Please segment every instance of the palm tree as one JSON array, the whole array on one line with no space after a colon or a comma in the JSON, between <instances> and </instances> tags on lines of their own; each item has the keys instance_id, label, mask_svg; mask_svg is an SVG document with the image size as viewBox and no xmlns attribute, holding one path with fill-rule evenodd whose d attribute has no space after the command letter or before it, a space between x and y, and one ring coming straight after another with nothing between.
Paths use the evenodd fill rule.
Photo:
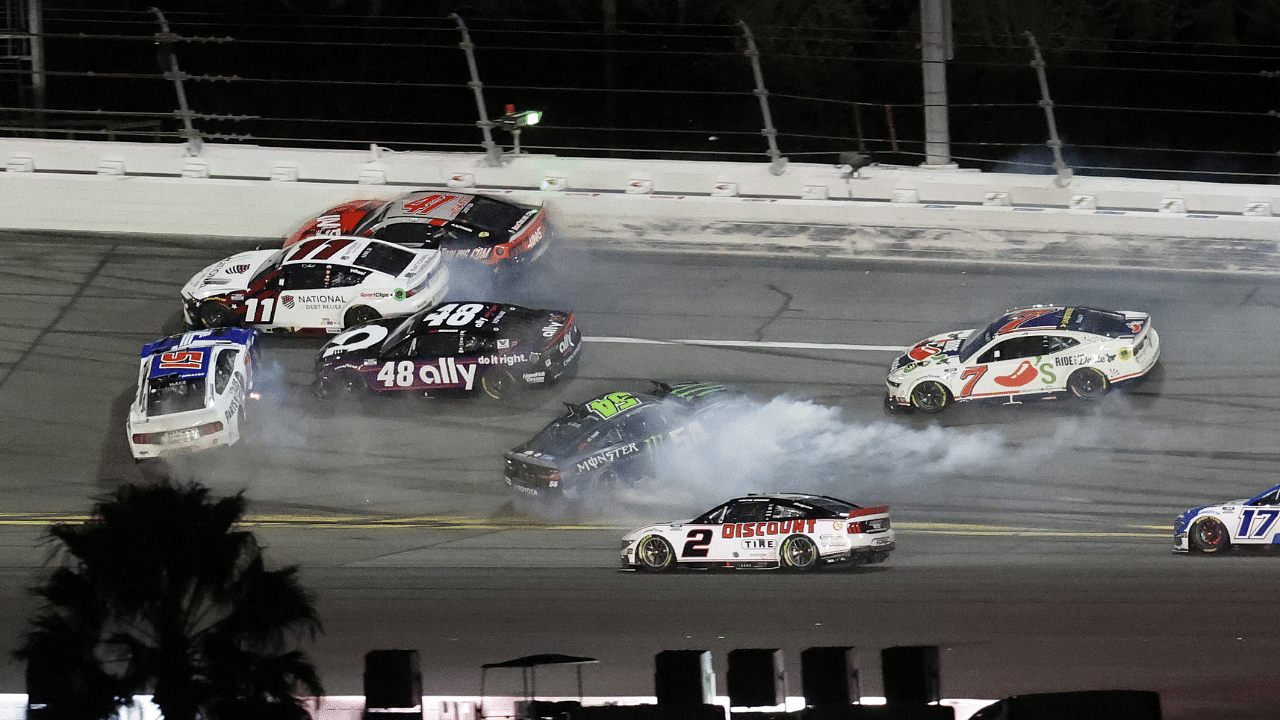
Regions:
<instances>
[{"instance_id":1,"label":"palm tree","mask_svg":"<svg viewBox=\"0 0 1280 720\"><path fill-rule=\"evenodd\" d=\"M295 693L324 694L315 668L303 652L288 649L289 641L306 635L312 640L321 629L311 594L299 583L297 566L268 570L254 534L237 528L247 506L243 493L215 500L207 488L195 483L178 486L166 482L152 485L125 485L95 504L93 516L83 523L57 523L47 530L58 565L34 593L45 601L16 656L28 663L28 687L32 703L45 703L44 716L61 720L97 720L112 715L135 694L151 694L166 720L288 718L307 716Z\"/></svg>"}]
</instances>

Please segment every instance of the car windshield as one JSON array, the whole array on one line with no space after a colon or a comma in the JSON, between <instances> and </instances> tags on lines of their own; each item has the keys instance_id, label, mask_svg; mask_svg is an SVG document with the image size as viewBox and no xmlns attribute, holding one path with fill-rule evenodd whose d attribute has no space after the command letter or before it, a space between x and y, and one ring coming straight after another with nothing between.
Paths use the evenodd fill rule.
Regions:
<instances>
[{"instance_id":1,"label":"car windshield","mask_svg":"<svg viewBox=\"0 0 1280 720\"><path fill-rule=\"evenodd\" d=\"M352 264L388 274L392 276L398 276L416 257L414 253L395 246L381 242L370 242L354 261Z\"/></svg>"},{"instance_id":2,"label":"car windshield","mask_svg":"<svg viewBox=\"0 0 1280 720\"><path fill-rule=\"evenodd\" d=\"M515 206L479 195L468 207L459 220L479 229L493 231L508 231L528 212L528 208Z\"/></svg>"},{"instance_id":3,"label":"car windshield","mask_svg":"<svg viewBox=\"0 0 1280 720\"><path fill-rule=\"evenodd\" d=\"M383 342L381 347L383 351L397 346L409 335L415 324L415 320L420 317L422 312L409 316L395 328Z\"/></svg>"},{"instance_id":4,"label":"car windshield","mask_svg":"<svg viewBox=\"0 0 1280 720\"><path fill-rule=\"evenodd\" d=\"M205 408L205 391L206 381L204 377L181 377L176 374L149 378L147 386L147 416L160 416Z\"/></svg>"},{"instance_id":5,"label":"car windshield","mask_svg":"<svg viewBox=\"0 0 1280 720\"><path fill-rule=\"evenodd\" d=\"M254 285L263 277L269 273L279 268L288 250L282 249L273 254L249 283L250 287Z\"/></svg>"},{"instance_id":6,"label":"car windshield","mask_svg":"<svg viewBox=\"0 0 1280 720\"><path fill-rule=\"evenodd\" d=\"M386 215L395 204L389 202L376 212L370 214L361 220L352 231L351 235L364 235L371 228L382 222Z\"/></svg>"},{"instance_id":7,"label":"car windshield","mask_svg":"<svg viewBox=\"0 0 1280 720\"><path fill-rule=\"evenodd\" d=\"M959 358L961 362L967 361L976 351L983 347L994 337L1001 326L1007 321L1002 317L996 319L980 331L974 330L963 342L959 351Z\"/></svg>"},{"instance_id":8,"label":"car windshield","mask_svg":"<svg viewBox=\"0 0 1280 720\"><path fill-rule=\"evenodd\" d=\"M601 422L591 415L579 416L563 416L555 420L542 429L526 446L537 450L554 454L563 454L567 451L574 450L573 444L589 430Z\"/></svg>"}]
</instances>

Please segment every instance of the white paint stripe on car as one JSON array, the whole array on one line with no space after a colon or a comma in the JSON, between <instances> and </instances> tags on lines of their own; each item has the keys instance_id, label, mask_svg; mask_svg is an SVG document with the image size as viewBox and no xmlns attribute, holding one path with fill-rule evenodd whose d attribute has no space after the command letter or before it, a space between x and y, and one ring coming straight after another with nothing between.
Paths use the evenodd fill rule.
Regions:
<instances>
[{"instance_id":1,"label":"white paint stripe on car","mask_svg":"<svg viewBox=\"0 0 1280 720\"><path fill-rule=\"evenodd\" d=\"M908 350L906 346L863 345L855 344L796 342L728 340L691 339L670 339L666 340L639 338L599 336L588 337L584 335L583 340L592 342L622 344L679 345L692 345L718 347L791 349L867 351L895 352L900 353Z\"/></svg>"}]
</instances>

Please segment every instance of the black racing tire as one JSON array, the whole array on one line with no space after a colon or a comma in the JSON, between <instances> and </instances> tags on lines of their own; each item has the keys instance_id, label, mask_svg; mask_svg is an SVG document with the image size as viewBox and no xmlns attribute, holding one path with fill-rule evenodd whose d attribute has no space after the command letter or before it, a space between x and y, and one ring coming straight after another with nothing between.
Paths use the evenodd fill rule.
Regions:
<instances>
[{"instance_id":1,"label":"black racing tire","mask_svg":"<svg viewBox=\"0 0 1280 720\"><path fill-rule=\"evenodd\" d=\"M371 322L380 318L381 316L378 312L369 306L358 305L350 308L344 313L344 329L350 329Z\"/></svg>"},{"instance_id":2,"label":"black racing tire","mask_svg":"<svg viewBox=\"0 0 1280 720\"><path fill-rule=\"evenodd\" d=\"M591 479L588 492L594 498L607 498L616 494L621 486L622 482L621 477L617 471L610 468L604 470Z\"/></svg>"},{"instance_id":3,"label":"black racing tire","mask_svg":"<svg viewBox=\"0 0 1280 720\"><path fill-rule=\"evenodd\" d=\"M488 370L481 376L480 383L481 391L490 398L494 400L500 400L509 399L519 388L520 381L506 370L494 367Z\"/></svg>"},{"instance_id":4,"label":"black racing tire","mask_svg":"<svg viewBox=\"0 0 1280 720\"><path fill-rule=\"evenodd\" d=\"M939 382L930 380L922 382L913 388L910 395L912 407L928 414L939 413L949 406L952 400L951 394L947 388Z\"/></svg>"},{"instance_id":5,"label":"black racing tire","mask_svg":"<svg viewBox=\"0 0 1280 720\"><path fill-rule=\"evenodd\" d=\"M314 389L317 397L323 400L349 400L362 398L366 395L367 384L362 376L357 372L349 369L340 371L331 378L317 382Z\"/></svg>"},{"instance_id":6,"label":"black racing tire","mask_svg":"<svg viewBox=\"0 0 1280 720\"><path fill-rule=\"evenodd\" d=\"M1230 538L1228 530L1223 523L1215 518L1201 518L1194 523L1189 530L1188 536L1190 545L1192 549L1206 554L1226 551L1230 546Z\"/></svg>"},{"instance_id":7,"label":"black racing tire","mask_svg":"<svg viewBox=\"0 0 1280 720\"><path fill-rule=\"evenodd\" d=\"M221 302L210 300L202 303L199 307L197 320L202 327L209 329L231 327L237 324L236 316L233 310Z\"/></svg>"},{"instance_id":8,"label":"black racing tire","mask_svg":"<svg viewBox=\"0 0 1280 720\"><path fill-rule=\"evenodd\" d=\"M675 553L670 543L662 537L657 535L649 535L641 539L636 546L636 561L640 569L646 572L667 572L675 567Z\"/></svg>"},{"instance_id":9,"label":"black racing tire","mask_svg":"<svg viewBox=\"0 0 1280 720\"><path fill-rule=\"evenodd\" d=\"M817 546L809 537L802 535L792 535L784 540L779 550L779 561L782 568L794 572L809 572L819 565L820 557Z\"/></svg>"},{"instance_id":10,"label":"black racing tire","mask_svg":"<svg viewBox=\"0 0 1280 720\"><path fill-rule=\"evenodd\" d=\"M1087 367L1075 371L1068 377L1067 388L1075 397L1088 400L1094 400L1105 394L1109 390L1110 384L1106 377L1099 369Z\"/></svg>"}]
</instances>

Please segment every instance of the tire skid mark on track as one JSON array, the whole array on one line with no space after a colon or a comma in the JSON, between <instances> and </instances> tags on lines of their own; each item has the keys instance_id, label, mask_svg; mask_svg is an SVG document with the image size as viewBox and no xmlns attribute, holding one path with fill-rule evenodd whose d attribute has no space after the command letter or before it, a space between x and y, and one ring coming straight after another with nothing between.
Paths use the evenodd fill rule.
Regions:
<instances>
[{"instance_id":1,"label":"tire skid mark on track","mask_svg":"<svg viewBox=\"0 0 1280 720\"><path fill-rule=\"evenodd\" d=\"M40 344L67 315L68 311L81 299L88 296L86 290L111 262L120 246L113 244L108 247L91 270L81 278L75 290L66 300L54 316L27 344L26 350L6 368L0 378L0 387L4 386L17 370L33 353Z\"/></svg>"}]
</instances>

